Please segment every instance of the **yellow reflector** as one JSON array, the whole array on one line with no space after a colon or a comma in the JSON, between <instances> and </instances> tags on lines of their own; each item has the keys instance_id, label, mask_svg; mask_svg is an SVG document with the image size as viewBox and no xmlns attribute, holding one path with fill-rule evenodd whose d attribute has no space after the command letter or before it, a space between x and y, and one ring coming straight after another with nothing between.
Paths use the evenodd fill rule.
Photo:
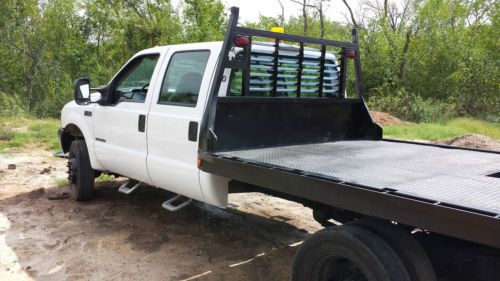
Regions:
<instances>
[{"instance_id":1,"label":"yellow reflector","mask_svg":"<svg viewBox=\"0 0 500 281\"><path fill-rule=\"evenodd\" d=\"M281 33L285 33L284 27L272 27L271 30L271 32Z\"/></svg>"}]
</instances>

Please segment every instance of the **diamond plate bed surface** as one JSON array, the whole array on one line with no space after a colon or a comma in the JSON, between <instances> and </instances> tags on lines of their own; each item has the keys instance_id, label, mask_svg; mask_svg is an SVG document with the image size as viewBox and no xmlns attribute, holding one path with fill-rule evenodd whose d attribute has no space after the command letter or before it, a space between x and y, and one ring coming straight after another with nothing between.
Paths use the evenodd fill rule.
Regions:
<instances>
[{"instance_id":1,"label":"diamond plate bed surface","mask_svg":"<svg viewBox=\"0 0 500 281\"><path fill-rule=\"evenodd\" d=\"M343 141L324 143L222 152L216 154L227 157L235 157L248 161L275 165L323 175L347 182L354 183L381 189L391 189L401 193L427 199L500 214L500 178L486 176L500 171L500 154L437 147L414 144L383 141L366 141Z\"/></svg>"}]
</instances>

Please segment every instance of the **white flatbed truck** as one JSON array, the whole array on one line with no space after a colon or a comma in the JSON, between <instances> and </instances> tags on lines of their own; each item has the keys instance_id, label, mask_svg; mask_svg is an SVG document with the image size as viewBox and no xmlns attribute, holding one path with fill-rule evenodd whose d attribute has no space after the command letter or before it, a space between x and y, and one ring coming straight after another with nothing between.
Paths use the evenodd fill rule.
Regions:
<instances>
[{"instance_id":1,"label":"white flatbed truck","mask_svg":"<svg viewBox=\"0 0 500 281\"><path fill-rule=\"evenodd\" d=\"M224 41L155 47L136 53L106 85L92 90L89 79L80 78L75 85L75 100L64 106L61 115L62 124L59 134L63 151L68 155L68 173L73 199L90 200L94 192L94 178L102 172L128 177L131 181L119 188L122 193L131 193L142 184L163 188L179 195L165 201L162 206L171 211L179 210L194 200L225 208L230 192L261 192L301 203L313 209L314 218L326 228L307 238L296 254L292 272L292 280L371 280L407 281L459 280L500 281L500 154L496 152L383 139L382 129L373 122L364 101L357 33L353 29L353 42L342 42L238 27L238 8L231 8L231 17ZM349 60L354 62L357 96L346 95L346 78Z\"/></svg>"}]
</instances>

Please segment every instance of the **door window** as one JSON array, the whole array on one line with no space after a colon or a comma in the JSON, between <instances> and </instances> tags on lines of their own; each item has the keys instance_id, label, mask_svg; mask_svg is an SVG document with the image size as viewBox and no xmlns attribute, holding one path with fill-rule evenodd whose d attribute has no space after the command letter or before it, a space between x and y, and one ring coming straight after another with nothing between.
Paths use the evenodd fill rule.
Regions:
<instances>
[{"instance_id":1,"label":"door window","mask_svg":"<svg viewBox=\"0 0 500 281\"><path fill-rule=\"evenodd\" d=\"M179 52L172 55L164 78L158 102L160 104L170 104L195 107L196 106L202 80L203 76L210 52L208 51L189 51L187 52Z\"/></svg>"},{"instance_id":2,"label":"door window","mask_svg":"<svg viewBox=\"0 0 500 281\"><path fill-rule=\"evenodd\" d=\"M139 102L144 103L152 76L152 75L159 58L159 55L150 55L138 57L126 66L121 77L119 77L112 92L111 104L115 104L121 102Z\"/></svg>"}]
</instances>

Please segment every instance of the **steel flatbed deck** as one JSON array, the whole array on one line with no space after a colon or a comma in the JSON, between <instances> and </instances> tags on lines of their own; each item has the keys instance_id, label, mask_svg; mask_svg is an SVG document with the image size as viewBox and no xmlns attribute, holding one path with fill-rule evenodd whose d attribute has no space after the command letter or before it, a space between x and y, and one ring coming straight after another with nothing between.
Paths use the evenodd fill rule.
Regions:
<instances>
[{"instance_id":1,"label":"steel flatbed deck","mask_svg":"<svg viewBox=\"0 0 500 281\"><path fill-rule=\"evenodd\" d=\"M352 211L396 221L439 233L493 246L500 247L500 179L497 175L500 171L500 153L390 140L350 140L321 143L226 151L204 154L204 170L250 184Z\"/></svg>"},{"instance_id":2,"label":"steel flatbed deck","mask_svg":"<svg viewBox=\"0 0 500 281\"><path fill-rule=\"evenodd\" d=\"M354 256L375 256L385 270L402 260L389 258L389 251L383 251L386 242L406 264L383 276L371 277L365 280L406 280L405 273L413 280L435 280L444 277L478 280L497 280L500 243L500 153L439 145L383 139L383 128L373 122L365 102L357 31L352 29L352 43L341 42L244 28L237 25L238 9L233 9L199 130L198 165L202 172L220 176L229 182L220 189L230 192L260 192L300 203L312 209L313 218L327 229L308 237L297 253L292 274L293 280L342 280L351 278L351 272L343 273L338 261L350 260ZM353 63L356 96L346 89L349 62ZM375 262L358 261L367 272ZM330 226L329 219L351 225L347 226ZM360 243L367 247L358 251Z\"/></svg>"}]
</instances>

